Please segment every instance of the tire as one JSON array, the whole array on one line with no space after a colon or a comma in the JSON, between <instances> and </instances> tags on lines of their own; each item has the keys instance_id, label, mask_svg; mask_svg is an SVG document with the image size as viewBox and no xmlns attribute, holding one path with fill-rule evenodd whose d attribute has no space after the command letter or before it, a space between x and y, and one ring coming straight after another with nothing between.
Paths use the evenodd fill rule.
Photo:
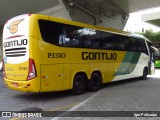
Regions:
<instances>
[{"instance_id":1,"label":"tire","mask_svg":"<svg viewBox=\"0 0 160 120\"><path fill-rule=\"evenodd\" d=\"M77 74L76 76L75 74L73 85L72 93L76 95L80 95L80 94L84 93L84 92L86 88L86 77L82 74Z\"/></svg>"},{"instance_id":2,"label":"tire","mask_svg":"<svg viewBox=\"0 0 160 120\"><path fill-rule=\"evenodd\" d=\"M95 74L94 72L91 76L91 80L88 80L87 87L89 91L96 91L100 89L102 83L102 79L100 74L95 72Z\"/></svg>"},{"instance_id":3,"label":"tire","mask_svg":"<svg viewBox=\"0 0 160 120\"><path fill-rule=\"evenodd\" d=\"M143 76L140 78L143 80L147 79L148 71L147 67L146 69L145 67L143 71Z\"/></svg>"}]
</instances>

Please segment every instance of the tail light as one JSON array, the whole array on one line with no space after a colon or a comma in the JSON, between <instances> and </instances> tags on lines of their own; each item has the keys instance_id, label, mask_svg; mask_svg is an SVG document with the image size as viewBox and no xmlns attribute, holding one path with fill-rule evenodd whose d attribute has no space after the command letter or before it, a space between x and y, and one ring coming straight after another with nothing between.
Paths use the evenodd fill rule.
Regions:
<instances>
[{"instance_id":1,"label":"tail light","mask_svg":"<svg viewBox=\"0 0 160 120\"><path fill-rule=\"evenodd\" d=\"M37 75L35 63L33 59L29 58L29 70L27 80L30 80L36 77L37 77Z\"/></svg>"}]
</instances>

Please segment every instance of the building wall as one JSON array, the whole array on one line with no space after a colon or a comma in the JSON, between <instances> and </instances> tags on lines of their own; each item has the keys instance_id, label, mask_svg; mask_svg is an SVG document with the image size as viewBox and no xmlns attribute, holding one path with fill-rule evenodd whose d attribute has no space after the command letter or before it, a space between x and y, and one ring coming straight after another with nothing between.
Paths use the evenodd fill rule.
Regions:
<instances>
[{"instance_id":1,"label":"building wall","mask_svg":"<svg viewBox=\"0 0 160 120\"><path fill-rule=\"evenodd\" d=\"M115 5L110 1L102 0L70 0L74 2L73 4L67 0L58 0L60 4L46 10L40 11L39 13L45 14L62 18L76 21L89 24L95 24L95 16L97 19L96 25L104 26L118 29L123 30L127 21L126 17L127 19L128 14L126 13ZM89 12L94 15L94 17L86 12L87 11ZM79 7L76 5L77 3L80 7ZM86 11L85 11L81 9L85 9ZM75 2L76 4L74 4Z\"/></svg>"},{"instance_id":2,"label":"building wall","mask_svg":"<svg viewBox=\"0 0 160 120\"><path fill-rule=\"evenodd\" d=\"M55 16L61 18L67 19L71 20L71 18L67 10L66 9L66 8L63 3L62 0L58 0L59 2L59 4L50 8L39 12L39 13L44 14L51 16Z\"/></svg>"},{"instance_id":3,"label":"building wall","mask_svg":"<svg viewBox=\"0 0 160 120\"><path fill-rule=\"evenodd\" d=\"M110 1L106 1L102 0L101 1L97 0L74 0L75 4L67 1L66 0L62 0L72 20L76 21L90 24L94 24L95 20L95 18L91 15L86 12L80 8L81 7L85 9L89 11L91 13L96 16L98 20L96 24L97 25L103 26L110 27L118 29L123 30L127 21L128 15L127 13L126 13L115 5ZM79 7L76 5L77 3L80 7Z\"/></svg>"}]
</instances>

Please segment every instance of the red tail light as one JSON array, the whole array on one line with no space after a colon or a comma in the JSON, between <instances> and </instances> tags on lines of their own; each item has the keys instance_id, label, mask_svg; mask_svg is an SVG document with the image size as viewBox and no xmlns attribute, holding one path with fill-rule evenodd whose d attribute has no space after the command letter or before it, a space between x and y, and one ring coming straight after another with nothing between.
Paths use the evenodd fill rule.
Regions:
<instances>
[{"instance_id":1,"label":"red tail light","mask_svg":"<svg viewBox=\"0 0 160 120\"><path fill-rule=\"evenodd\" d=\"M36 77L37 77L37 75L35 63L33 59L29 58L29 70L27 80L30 80Z\"/></svg>"}]
</instances>

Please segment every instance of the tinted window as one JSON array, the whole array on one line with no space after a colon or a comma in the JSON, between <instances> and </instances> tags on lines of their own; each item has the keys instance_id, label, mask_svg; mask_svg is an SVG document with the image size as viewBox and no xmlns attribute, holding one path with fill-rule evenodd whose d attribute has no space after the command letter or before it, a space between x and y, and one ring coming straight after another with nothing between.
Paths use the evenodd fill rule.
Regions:
<instances>
[{"instance_id":1,"label":"tinted window","mask_svg":"<svg viewBox=\"0 0 160 120\"><path fill-rule=\"evenodd\" d=\"M64 31L62 35L59 36L62 36L60 41L60 45L61 43L63 47L64 46L68 47L66 46L71 47L80 47L80 43L82 34L82 28L74 26L66 25L64 25L64 27L63 31Z\"/></svg>"},{"instance_id":2,"label":"tinted window","mask_svg":"<svg viewBox=\"0 0 160 120\"><path fill-rule=\"evenodd\" d=\"M82 32L82 28L74 26L64 24L50 21L44 20L39 20L39 24L40 30L42 37L42 39L46 42L57 45L67 47L80 47L80 43Z\"/></svg>"},{"instance_id":3,"label":"tinted window","mask_svg":"<svg viewBox=\"0 0 160 120\"><path fill-rule=\"evenodd\" d=\"M82 38L83 42L83 47L86 48L96 48L97 49L101 47L101 33L102 32L91 29L87 28L83 28Z\"/></svg>"},{"instance_id":4,"label":"tinted window","mask_svg":"<svg viewBox=\"0 0 160 120\"><path fill-rule=\"evenodd\" d=\"M147 52L147 49L145 41L143 39L139 39L139 44L138 48L139 46L139 51L142 52L147 53L145 54L149 54Z\"/></svg>"},{"instance_id":5,"label":"tinted window","mask_svg":"<svg viewBox=\"0 0 160 120\"><path fill-rule=\"evenodd\" d=\"M107 33L103 32L102 35L103 45L103 49L115 50L119 50L120 48L119 49L120 46L119 45L123 44L120 42L122 42L119 35L110 33Z\"/></svg>"},{"instance_id":6,"label":"tinted window","mask_svg":"<svg viewBox=\"0 0 160 120\"><path fill-rule=\"evenodd\" d=\"M136 38L132 37L122 36L121 39L123 40L124 46L124 50L129 51L138 52L142 52L147 54L147 50L145 42L146 41L140 38Z\"/></svg>"},{"instance_id":7,"label":"tinted window","mask_svg":"<svg viewBox=\"0 0 160 120\"><path fill-rule=\"evenodd\" d=\"M130 48L130 41L128 41L132 38L125 36L121 36L122 46L123 46L123 50L128 51Z\"/></svg>"},{"instance_id":8,"label":"tinted window","mask_svg":"<svg viewBox=\"0 0 160 120\"><path fill-rule=\"evenodd\" d=\"M42 38L44 41L52 44L59 45L59 34L60 36L63 32L63 25L58 23L44 20L39 20L39 25Z\"/></svg>"},{"instance_id":9,"label":"tinted window","mask_svg":"<svg viewBox=\"0 0 160 120\"><path fill-rule=\"evenodd\" d=\"M129 45L130 49L128 50L132 51L136 51L135 52L140 50L138 50L139 46L139 41L135 38L131 38L129 43L131 43Z\"/></svg>"},{"instance_id":10,"label":"tinted window","mask_svg":"<svg viewBox=\"0 0 160 120\"><path fill-rule=\"evenodd\" d=\"M117 34L104 32L99 31L88 28L84 28L70 25L59 23L51 21L43 20L39 20L39 26L42 38L45 42L56 45L64 47L73 47L90 48L97 49L116 50L120 50L138 52L143 52L147 54L147 50L145 42L145 40L138 38L123 36ZM152 44L149 42L147 42L149 49Z\"/></svg>"}]
</instances>

